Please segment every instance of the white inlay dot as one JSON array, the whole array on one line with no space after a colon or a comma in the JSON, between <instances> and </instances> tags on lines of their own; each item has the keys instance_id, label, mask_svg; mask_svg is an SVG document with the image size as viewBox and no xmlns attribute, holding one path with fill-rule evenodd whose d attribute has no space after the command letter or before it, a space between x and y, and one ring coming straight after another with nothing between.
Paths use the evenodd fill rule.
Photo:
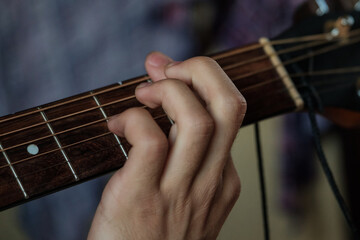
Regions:
<instances>
[{"instance_id":1,"label":"white inlay dot","mask_svg":"<svg viewBox=\"0 0 360 240\"><path fill-rule=\"evenodd\" d=\"M39 153L39 149L37 145L33 144L29 144L31 145L28 145L27 150L29 154L34 155L38 154Z\"/></svg>"}]
</instances>

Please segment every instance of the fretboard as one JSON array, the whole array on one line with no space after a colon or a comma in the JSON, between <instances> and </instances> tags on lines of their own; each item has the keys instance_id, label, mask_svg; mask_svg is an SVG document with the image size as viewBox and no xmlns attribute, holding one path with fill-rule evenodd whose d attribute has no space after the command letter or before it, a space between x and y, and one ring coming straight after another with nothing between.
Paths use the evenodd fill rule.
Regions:
<instances>
[{"instance_id":1,"label":"fretboard","mask_svg":"<svg viewBox=\"0 0 360 240\"><path fill-rule=\"evenodd\" d=\"M162 109L149 109L138 102L134 95L134 90L139 83L149 80L148 76L142 76L51 103L6 116L0 118L0 210L13 206L48 193L74 185L115 170L122 167L127 158L127 153L131 147L125 140L109 132L107 128L107 119L111 116L118 114L131 107L145 107L167 134L172 124ZM270 45L264 39L261 44L255 44L221 53L213 56L246 98L248 105L247 113L244 121L245 125L273 116L299 109L302 105L301 100L287 75L286 71Z\"/></svg>"}]
</instances>

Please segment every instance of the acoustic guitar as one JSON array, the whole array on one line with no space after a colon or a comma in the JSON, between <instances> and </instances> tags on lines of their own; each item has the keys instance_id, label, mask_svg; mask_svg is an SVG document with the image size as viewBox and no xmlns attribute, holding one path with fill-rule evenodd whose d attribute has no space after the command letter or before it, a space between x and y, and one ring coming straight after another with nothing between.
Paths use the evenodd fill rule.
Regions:
<instances>
[{"instance_id":1,"label":"acoustic guitar","mask_svg":"<svg viewBox=\"0 0 360 240\"><path fill-rule=\"evenodd\" d=\"M88 180L120 168L124 165L130 146L126 140L109 132L106 123L109 117L132 107L142 107L148 109L161 128L168 133L172 123L162 109L149 109L138 102L134 95L135 86L143 82L150 81L149 77L145 75L88 92L6 116L0 117L0 211L5 209ZM341 14L331 14L307 19L274 39L270 40L263 38L257 43L219 53L212 56L225 71L248 101L248 109L244 122L244 126L276 115L299 111L306 111L307 107L303 99L310 96L319 111L333 116L333 120L347 126L360 125L360 12L352 12Z\"/></svg>"}]
</instances>

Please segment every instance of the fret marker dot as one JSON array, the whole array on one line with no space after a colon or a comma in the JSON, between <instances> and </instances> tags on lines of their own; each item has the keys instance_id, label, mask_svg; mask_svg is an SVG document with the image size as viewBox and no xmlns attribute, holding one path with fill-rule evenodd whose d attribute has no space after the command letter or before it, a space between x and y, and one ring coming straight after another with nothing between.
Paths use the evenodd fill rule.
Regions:
<instances>
[{"instance_id":1,"label":"fret marker dot","mask_svg":"<svg viewBox=\"0 0 360 240\"><path fill-rule=\"evenodd\" d=\"M31 145L28 145L27 150L29 154L34 155L38 154L39 153L39 149L37 145L33 144L29 144Z\"/></svg>"}]
</instances>

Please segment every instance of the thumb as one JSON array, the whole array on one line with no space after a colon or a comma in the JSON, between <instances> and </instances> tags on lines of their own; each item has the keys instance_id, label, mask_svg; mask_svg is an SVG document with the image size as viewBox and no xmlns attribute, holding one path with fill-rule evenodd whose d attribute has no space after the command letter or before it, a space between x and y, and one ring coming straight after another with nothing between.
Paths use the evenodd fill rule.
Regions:
<instances>
[{"instance_id":1,"label":"thumb","mask_svg":"<svg viewBox=\"0 0 360 240\"><path fill-rule=\"evenodd\" d=\"M174 62L172 59L165 55L159 52L151 52L147 57L145 63L145 67L151 79L155 82L159 80L165 79L167 78L165 74L165 66L166 66L171 63Z\"/></svg>"}]
</instances>

